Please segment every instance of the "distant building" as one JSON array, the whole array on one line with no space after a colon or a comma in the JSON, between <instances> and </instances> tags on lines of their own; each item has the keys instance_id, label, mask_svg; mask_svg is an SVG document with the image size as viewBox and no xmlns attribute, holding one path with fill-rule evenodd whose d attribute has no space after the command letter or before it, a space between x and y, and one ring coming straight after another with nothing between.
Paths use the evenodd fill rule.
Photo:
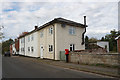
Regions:
<instances>
[{"instance_id":1,"label":"distant building","mask_svg":"<svg viewBox=\"0 0 120 80\"><path fill-rule=\"evenodd\" d=\"M19 53L19 39L15 39L15 42L10 45L10 54L13 55L18 55Z\"/></svg>"},{"instance_id":2,"label":"distant building","mask_svg":"<svg viewBox=\"0 0 120 80\"><path fill-rule=\"evenodd\" d=\"M117 49L120 54L120 35L116 38L117 42Z\"/></svg>"},{"instance_id":3,"label":"distant building","mask_svg":"<svg viewBox=\"0 0 120 80\"><path fill-rule=\"evenodd\" d=\"M109 51L109 42L107 41L97 41L97 45L101 47L106 49L108 53Z\"/></svg>"}]
</instances>

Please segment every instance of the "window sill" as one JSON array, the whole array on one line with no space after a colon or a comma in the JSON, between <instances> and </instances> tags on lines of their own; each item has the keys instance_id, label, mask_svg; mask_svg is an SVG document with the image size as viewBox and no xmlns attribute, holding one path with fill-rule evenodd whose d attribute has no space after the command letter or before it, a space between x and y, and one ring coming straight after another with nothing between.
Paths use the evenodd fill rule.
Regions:
<instances>
[{"instance_id":1,"label":"window sill","mask_svg":"<svg viewBox=\"0 0 120 80\"><path fill-rule=\"evenodd\" d=\"M48 52L52 54L54 52L52 51Z\"/></svg>"}]
</instances>

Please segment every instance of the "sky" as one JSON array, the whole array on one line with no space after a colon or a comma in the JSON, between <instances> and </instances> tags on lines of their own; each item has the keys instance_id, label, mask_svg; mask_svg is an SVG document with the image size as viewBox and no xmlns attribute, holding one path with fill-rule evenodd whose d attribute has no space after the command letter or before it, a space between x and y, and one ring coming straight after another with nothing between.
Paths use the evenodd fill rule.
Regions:
<instances>
[{"instance_id":1,"label":"sky","mask_svg":"<svg viewBox=\"0 0 120 80\"><path fill-rule=\"evenodd\" d=\"M118 30L118 2L52 2L48 1L50 2L2 2L0 5L0 25L4 25L4 29L2 30L4 34L5 38L2 40L6 40L10 38L12 38L13 39L18 37L19 35L20 34L25 31L30 31L34 29L34 26L38 24L40 26L56 18L61 17L70 20L80 23L84 23L83 20L83 16L86 16L87 18L87 26L88 24L86 35L90 37L94 37L99 39L103 36L110 33L110 31L114 29Z\"/></svg>"}]
</instances>

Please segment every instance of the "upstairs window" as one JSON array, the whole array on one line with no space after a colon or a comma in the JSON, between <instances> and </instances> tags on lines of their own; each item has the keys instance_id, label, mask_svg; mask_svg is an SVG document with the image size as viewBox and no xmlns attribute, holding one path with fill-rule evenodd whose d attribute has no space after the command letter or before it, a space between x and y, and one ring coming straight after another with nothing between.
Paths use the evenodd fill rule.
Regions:
<instances>
[{"instance_id":1,"label":"upstairs window","mask_svg":"<svg viewBox=\"0 0 120 80\"><path fill-rule=\"evenodd\" d=\"M40 37L43 37L43 31L40 32Z\"/></svg>"},{"instance_id":2,"label":"upstairs window","mask_svg":"<svg viewBox=\"0 0 120 80\"><path fill-rule=\"evenodd\" d=\"M31 41L33 41L34 37L32 33L31 37Z\"/></svg>"},{"instance_id":3,"label":"upstairs window","mask_svg":"<svg viewBox=\"0 0 120 80\"><path fill-rule=\"evenodd\" d=\"M49 45L49 52L53 51L53 45Z\"/></svg>"},{"instance_id":4,"label":"upstairs window","mask_svg":"<svg viewBox=\"0 0 120 80\"><path fill-rule=\"evenodd\" d=\"M75 45L74 44L70 44L70 51L74 51L75 49Z\"/></svg>"},{"instance_id":5,"label":"upstairs window","mask_svg":"<svg viewBox=\"0 0 120 80\"><path fill-rule=\"evenodd\" d=\"M30 40L30 36L28 36L28 43Z\"/></svg>"},{"instance_id":6,"label":"upstairs window","mask_svg":"<svg viewBox=\"0 0 120 80\"><path fill-rule=\"evenodd\" d=\"M74 33L75 35L75 27L69 27L69 34L73 35Z\"/></svg>"},{"instance_id":7,"label":"upstairs window","mask_svg":"<svg viewBox=\"0 0 120 80\"><path fill-rule=\"evenodd\" d=\"M21 43L24 43L24 38L22 38L21 41Z\"/></svg>"},{"instance_id":8,"label":"upstairs window","mask_svg":"<svg viewBox=\"0 0 120 80\"><path fill-rule=\"evenodd\" d=\"M52 34L53 34L53 28L51 28L53 27L49 28L49 33Z\"/></svg>"}]
</instances>

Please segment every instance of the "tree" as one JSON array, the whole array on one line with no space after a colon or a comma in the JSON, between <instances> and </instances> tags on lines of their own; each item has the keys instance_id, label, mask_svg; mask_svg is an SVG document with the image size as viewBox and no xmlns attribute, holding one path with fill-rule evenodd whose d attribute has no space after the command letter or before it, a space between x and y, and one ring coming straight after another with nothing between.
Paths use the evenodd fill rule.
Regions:
<instances>
[{"instance_id":1,"label":"tree","mask_svg":"<svg viewBox=\"0 0 120 80\"><path fill-rule=\"evenodd\" d=\"M11 39L4 41L2 44L2 54L4 54L6 52L10 51L10 44L12 44L14 42L13 39Z\"/></svg>"},{"instance_id":2,"label":"tree","mask_svg":"<svg viewBox=\"0 0 120 80\"><path fill-rule=\"evenodd\" d=\"M96 43L98 41L97 38L92 37L92 38L89 39L89 43Z\"/></svg>"},{"instance_id":3,"label":"tree","mask_svg":"<svg viewBox=\"0 0 120 80\"><path fill-rule=\"evenodd\" d=\"M103 36L101 39L101 41L104 41L105 40Z\"/></svg>"},{"instance_id":4,"label":"tree","mask_svg":"<svg viewBox=\"0 0 120 80\"><path fill-rule=\"evenodd\" d=\"M110 33L110 34L105 35L105 37L104 41L108 41L109 43L109 50L111 51L115 51L116 53L117 49L117 41L114 39L118 36L118 32L114 29L115 30L111 30Z\"/></svg>"}]
</instances>

